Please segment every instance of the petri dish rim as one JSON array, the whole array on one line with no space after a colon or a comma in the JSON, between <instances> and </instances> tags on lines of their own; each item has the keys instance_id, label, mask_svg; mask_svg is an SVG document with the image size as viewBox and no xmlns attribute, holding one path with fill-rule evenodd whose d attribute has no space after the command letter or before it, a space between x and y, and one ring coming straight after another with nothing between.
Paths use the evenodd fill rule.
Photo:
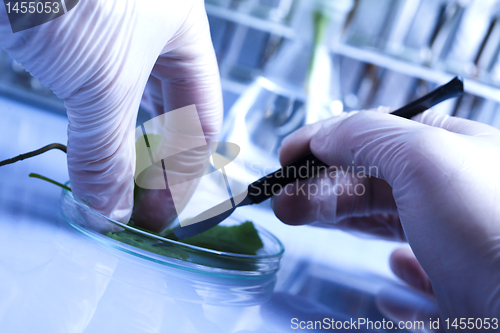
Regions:
<instances>
[{"instance_id":1,"label":"petri dish rim","mask_svg":"<svg viewBox=\"0 0 500 333\"><path fill-rule=\"evenodd\" d=\"M206 266L194 263L186 262L181 265L169 261L166 259L170 259L173 261L179 261L178 259L170 258L146 251L128 244L119 242L118 240L104 239L104 235L101 237L97 236L78 225L71 222L66 219L67 222L74 228L86 235L105 245L130 255L165 266L194 273L205 274L216 277L240 279L261 279L272 274L272 273L264 275L258 274L249 274L241 271L209 267L210 270L203 270ZM158 259L154 257L163 257ZM113 244L115 243L119 243L119 245ZM148 254L139 253L144 252Z\"/></svg>"},{"instance_id":2,"label":"petri dish rim","mask_svg":"<svg viewBox=\"0 0 500 333\"><path fill-rule=\"evenodd\" d=\"M281 241L274 235L257 224L255 226L261 236L263 235L273 242L273 246L277 249L276 253L251 255L241 254L219 251L191 245L168 239L162 237L118 222L108 218L92 209L85 204L75 199L70 191L63 189L63 198L68 198L72 204L80 207L88 213L92 214L113 224L131 232L169 244L201 255L205 254L234 260L240 260L257 263L268 260L277 260L276 269L269 270L269 272L249 271L244 271L225 268L220 268L160 255L111 238L89 227L80 225L70 220L62 212L61 214L66 222L80 232L105 245L140 258L163 265L198 273L208 274L214 276L242 278L260 278L275 274L279 267L279 262L285 250ZM69 181L65 184L69 187Z\"/></svg>"}]
</instances>

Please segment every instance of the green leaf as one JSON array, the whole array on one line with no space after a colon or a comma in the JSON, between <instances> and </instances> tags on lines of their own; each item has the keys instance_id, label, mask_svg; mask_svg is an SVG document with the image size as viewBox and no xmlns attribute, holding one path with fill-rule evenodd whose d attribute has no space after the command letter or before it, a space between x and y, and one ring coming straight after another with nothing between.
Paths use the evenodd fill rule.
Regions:
<instances>
[{"instance_id":1,"label":"green leaf","mask_svg":"<svg viewBox=\"0 0 500 333\"><path fill-rule=\"evenodd\" d=\"M253 223L249 221L240 225L228 227L224 226L217 226L200 234L181 241L182 243L223 252L251 255L255 255L259 249L263 247L262 241ZM181 260L189 260L189 255L185 250L166 243L139 235L126 230L116 233L109 232L107 236L119 241L150 252Z\"/></svg>"},{"instance_id":2,"label":"green leaf","mask_svg":"<svg viewBox=\"0 0 500 333\"><path fill-rule=\"evenodd\" d=\"M216 226L202 233L183 240L182 242L191 245L220 251L240 254L255 255L259 249L263 247L262 241L253 223L249 221L247 221L240 225L227 227L225 226Z\"/></svg>"}]
</instances>

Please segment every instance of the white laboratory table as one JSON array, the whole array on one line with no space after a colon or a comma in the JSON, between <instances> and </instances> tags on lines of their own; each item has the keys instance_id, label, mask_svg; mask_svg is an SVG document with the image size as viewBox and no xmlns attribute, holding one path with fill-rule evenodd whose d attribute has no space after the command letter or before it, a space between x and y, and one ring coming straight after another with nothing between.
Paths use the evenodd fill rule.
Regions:
<instances>
[{"instance_id":1,"label":"white laboratory table","mask_svg":"<svg viewBox=\"0 0 500 333\"><path fill-rule=\"evenodd\" d=\"M154 283L162 283L168 287L169 281L156 281L149 275L151 271L136 258L129 262L126 253L119 254L98 247L83 235L56 218L60 193L58 188L40 180L28 178L29 172L35 172L63 182L68 179L65 156L62 152L52 151L42 156L0 168L0 332L13 333L24 332L134 332L291 332L291 318L350 317L360 315L380 317L374 305L374 297L382 286L398 283L388 268L388 256L398 244L358 238L338 231L286 226L277 220L268 207L247 207L239 209L237 214L260 224L273 233L283 242L286 250L271 300L262 304L239 305L192 303L188 301L155 292ZM67 119L63 116L12 100L0 97L0 161L54 142L66 143ZM182 295L182 285L176 285Z\"/></svg>"}]
</instances>

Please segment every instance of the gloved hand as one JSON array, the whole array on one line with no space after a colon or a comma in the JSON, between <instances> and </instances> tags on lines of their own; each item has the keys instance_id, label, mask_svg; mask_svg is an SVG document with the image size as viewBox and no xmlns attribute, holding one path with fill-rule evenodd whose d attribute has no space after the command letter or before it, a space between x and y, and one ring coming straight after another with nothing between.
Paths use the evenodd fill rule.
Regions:
<instances>
[{"instance_id":1,"label":"gloved hand","mask_svg":"<svg viewBox=\"0 0 500 333\"><path fill-rule=\"evenodd\" d=\"M50 22L34 28L13 34L8 19L5 7L0 5L0 45L13 58L43 84L51 88L58 97L64 100L68 115L68 166L72 190L75 196L102 214L123 223L127 223L132 213L133 203L135 158L134 133L138 108L148 80L150 90L145 101L155 115L195 103L206 140L211 141L217 137L222 119L222 100L219 76L203 0L176 1L172 0L87 0L81 2L68 13ZM146 212L160 223L174 214L172 205L162 205L169 197L169 192L145 191L139 196L143 201L135 213L139 216ZM165 227L152 224L147 227L158 230ZM160 207L157 217L150 213Z\"/></svg>"},{"instance_id":2,"label":"gloved hand","mask_svg":"<svg viewBox=\"0 0 500 333\"><path fill-rule=\"evenodd\" d=\"M394 250L390 258L390 266L395 275L411 286L414 290L396 286L385 287L376 294L376 303L380 312L395 323L420 322L424 324L419 331L426 332L444 332L446 327L446 323L442 322L434 293L429 278L415 257L411 249L405 247Z\"/></svg>"},{"instance_id":3,"label":"gloved hand","mask_svg":"<svg viewBox=\"0 0 500 333\"><path fill-rule=\"evenodd\" d=\"M401 241L407 240L422 267L429 276L443 318L474 318L497 317L500 310L500 204L500 181L495 173L500 161L500 131L486 125L429 111L411 121L378 112L361 112L327 120L300 130L286 139L281 150L281 163L286 164L310 151L323 161L339 169L337 182L335 174L330 173L309 181L319 185L337 184L345 187L343 193L331 191L307 198L307 193L297 191L297 184L292 184L279 196L274 198L273 207L278 218L287 223L296 225L314 223L329 227L359 231ZM374 167L371 173L379 178L342 175L349 165L357 169ZM358 187L357 195L352 191L354 183L364 185L364 192Z\"/></svg>"}]
</instances>

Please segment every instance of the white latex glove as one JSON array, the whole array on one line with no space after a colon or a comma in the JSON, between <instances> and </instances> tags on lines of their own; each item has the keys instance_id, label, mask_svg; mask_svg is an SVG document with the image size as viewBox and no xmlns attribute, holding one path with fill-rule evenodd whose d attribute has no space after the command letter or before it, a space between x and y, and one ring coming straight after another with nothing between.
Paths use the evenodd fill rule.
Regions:
<instances>
[{"instance_id":1,"label":"white latex glove","mask_svg":"<svg viewBox=\"0 0 500 333\"><path fill-rule=\"evenodd\" d=\"M384 315L395 323L404 322L424 322L424 327L414 331L425 332L444 332L446 325L440 317L440 312L438 308L430 280L411 250L405 247L395 250L390 257L390 266L395 275L415 289L417 293L404 288L392 286L383 288L376 296L376 303L378 308Z\"/></svg>"},{"instance_id":2,"label":"white latex glove","mask_svg":"<svg viewBox=\"0 0 500 333\"><path fill-rule=\"evenodd\" d=\"M500 159L500 131L490 126L429 111L412 121L376 112L361 112L325 121L300 130L286 139L281 150L281 163L286 164L310 151L329 165L346 168L351 165L378 168L379 178L352 179L340 176L339 183L344 185L348 180L364 183L367 191L361 196L344 194L337 198L334 194L313 196L309 201L303 193L295 191L296 184L289 185L287 192L275 198L273 204L276 215L283 221L290 224L304 224L316 222L324 226L365 232L397 240L407 239L419 262L429 277L443 318L473 318L498 317L500 310L500 211L500 181L496 174ZM320 182L319 178L308 182Z\"/></svg>"},{"instance_id":3,"label":"white latex glove","mask_svg":"<svg viewBox=\"0 0 500 333\"><path fill-rule=\"evenodd\" d=\"M64 100L68 115L68 163L71 186L75 196L104 215L125 224L132 214L133 203L135 158L134 133L138 108L147 82L152 73L147 104L158 114L193 104L196 106L207 141L214 141L219 131L222 119L222 101L219 74L211 39L203 0L176 1L172 0L84 0L68 13L50 22L34 28L13 34L8 21L5 6L0 6L0 46L43 84L51 88L58 97ZM171 219L173 205L161 205L170 195L165 191L160 195L143 193L142 198L156 200L138 207L144 211L160 209L158 220ZM151 230L165 227L152 225Z\"/></svg>"}]
</instances>

